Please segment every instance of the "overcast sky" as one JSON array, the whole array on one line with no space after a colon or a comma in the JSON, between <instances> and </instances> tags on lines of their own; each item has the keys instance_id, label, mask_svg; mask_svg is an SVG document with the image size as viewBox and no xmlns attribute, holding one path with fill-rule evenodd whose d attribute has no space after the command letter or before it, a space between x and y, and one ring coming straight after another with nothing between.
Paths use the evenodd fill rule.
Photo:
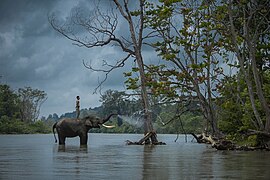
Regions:
<instances>
[{"instance_id":1,"label":"overcast sky","mask_svg":"<svg viewBox=\"0 0 270 180\"><path fill-rule=\"evenodd\" d=\"M45 91L48 97L47 101L41 106L41 116L47 116L54 113L59 115L75 110L75 98L78 94L81 98L81 108L91 108L99 106L100 95L92 93L102 78L101 74L96 72L92 72L84 67L82 61L91 61L98 66L102 64L102 60L109 58L113 59L117 59L121 52L115 47L110 46L102 48L89 49L77 47L54 30L50 25L48 21L48 14L55 13L63 20L69 15L71 10L76 7L93 8L92 0L4 0L0 0L0 7L0 83L10 85L12 89L16 90L28 86L37 89ZM103 92L108 89L121 90L125 90L123 73L130 70L131 64L121 70L113 72L103 87ZM145 53L145 58L151 61L152 56L151 51ZM108 0L103 0L103 6L106 6ZM126 29L122 26L121 30Z\"/></svg>"}]
</instances>

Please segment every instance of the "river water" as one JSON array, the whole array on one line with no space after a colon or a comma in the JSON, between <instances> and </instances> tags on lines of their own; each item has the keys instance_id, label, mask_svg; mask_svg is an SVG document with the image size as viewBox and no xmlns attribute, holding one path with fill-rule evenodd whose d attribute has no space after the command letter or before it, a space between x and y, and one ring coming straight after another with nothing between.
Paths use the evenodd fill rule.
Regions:
<instances>
[{"instance_id":1,"label":"river water","mask_svg":"<svg viewBox=\"0 0 270 180\"><path fill-rule=\"evenodd\" d=\"M158 179L164 180L171 179L173 180L178 179L270 179L270 152L260 151L253 152L227 151L216 151L207 145L191 142L192 137L188 136L186 144L184 136L180 136L177 142L174 142L176 135L158 135L159 141L167 142L167 145L153 146L138 146L134 145L130 146L125 145L125 140L137 141L143 136L139 134L97 134L89 133L88 147L80 147L79 142L79 138L73 138L67 139L65 147L54 144L54 139L52 134L42 135L0 135L0 179L32 179L36 180L43 179L63 179L67 180L82 179L105 179L116 180L121 179L125 180Z\"/></svg>"}]
</instances>

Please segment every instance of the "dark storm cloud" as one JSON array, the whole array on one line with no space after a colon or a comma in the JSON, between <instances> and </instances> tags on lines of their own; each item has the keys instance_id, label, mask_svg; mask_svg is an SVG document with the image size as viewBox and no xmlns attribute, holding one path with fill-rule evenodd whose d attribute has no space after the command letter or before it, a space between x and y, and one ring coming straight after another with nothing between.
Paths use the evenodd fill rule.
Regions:
<instances>
[{"instance_id":1,"label":"dark storm cloud","mask_svg":"<svg viewBox=\"0 0 270 180\"><path fill-rule=\"evenodd\" d=\"M73 11L78 8L89 13L95 6L91 0L57 0L0 0L0 74L2 77L0 83L7 83L14 89L21 88L27 86L45 91L48 95L48 99L43 105L41 111L41 115L46 115L54 113L61 114L75 109L75 96L81 95L81 104L82 108L94 107L99 105L99 94L92 95L100 80L103 80L104 74L93 72L83 66L82 60L91 61L94 68L101 68L103 59L111 63L126 56L118 47L112 46L90 49L82 48L72 45L72 42L68 40L54 30L50 25L48 21L48 15L55 14L59 20L66 20ZM103 86L103 90L110 89L124 90L124 81L123 72L128 72L133 64L133 60L126 64L126 68L112 72ZM128 27L123 21L119 21L118 34L127 37ZM100 7L105 9L111 5L110 1L106 0L96 1L100 3ZM151 55L151 51L147 49L145 53L146 60L153 60L153 55ZM135 3L135 1L129 1Z\"/></svg>"},{"instance_id":2,"label":"dark storm cloud","mask_svg":"<svg viewBox=\"0 0 270 180\"><path fill-rule=\"evenodd\" d=\"M0 6L0 32L2 52L0 54L1 60L1 64L5 65L0 67L0 72L12 81L21 81L24 77L31 78L35 78L32 70L39 66L41 61L38 59L42 57L35 57L40 50L43 44L43 40L42 37L46 37L50 32L49 26L46 20L46 10L52 6L52 1L1 1Z\"/></svg>"},{"instance_id":3,"label":"dark storm cloud","mask_svg":"<svg viewBox=\"0 0 270 180\"><path fill-rule=\"evenodd\" d=\"M52 6L54 1L50 0L42 1L35 1L31 0L26 1L22 0L2 0L0 4L0 12L1 16L0 18L1 28L1 32L5 31L9 32L12 28L13 29L21 30L23 34L21 35L26 36L30 35L33 36L38 36L42 35L42 33L48 32L48 23L41 23L47 18L46 15L48 9L51 9Z\"/></svg>"}]
</instances>

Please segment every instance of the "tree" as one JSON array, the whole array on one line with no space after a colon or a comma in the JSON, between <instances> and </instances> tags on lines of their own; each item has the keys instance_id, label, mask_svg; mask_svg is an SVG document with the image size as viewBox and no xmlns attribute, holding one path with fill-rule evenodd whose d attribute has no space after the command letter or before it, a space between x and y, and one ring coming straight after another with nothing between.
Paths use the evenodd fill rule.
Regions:
<instances>
[{"instance_id":1,"label":"tree","mask_svg":"<svg viewBox=\"0 0 270 180\"><path fill-rule=\"evenodd\" d=\"M0 83L0 118L5 115L6 116L10 118L16 118L18 115L19 105L18 107L19 101L18 97L14 91L12 91L8 85L1 85Z\"/></svg>"},{"instance_id":2,"label":"tree","mask_svg":"<svg viewBox=\"0 0 270 180\"><path fill-rule=\"evenodd\" d=\"M216 22L219 23L220 28L219 30L225 39L224 43L230 43L225 48L236 56L239 66L241 74L245 77L244 79L247 85L249 98L251 103L251 105L255 118L254 120L250 119L255 129L261 131L270 132L270 115L269 100L267 100L266 95L264 79L264 75L269 68L269 33L270 27L269 23L270 17L270 12L269 8L270 2L265 0L259 1L252 0L246 1L232 1L230 0L229 3L222 3L218 8ZM256 103L256 99L258 99L260 108L264 112L261 114Z\"/></svg>"},{"instance_id":3,"label":"tree","mask_svg":"<svg viewBox=\"0 0 270 180\"><path fill-rule=\"evenodd\" d=\"M102 96L101 94L100 102L102 102L102 106L103 110L102 114L107 115L112 114L110 113L116 112L121 115L130 115L137 111L141 110L141 102L137 99L131 99L129 94L127 94L123 91L120 92L115 90L107 90Z\"/></svg>"},{"instance_id":4,"label":"tree","mask_svg":"<svg viewBox=\"0 0 270 180\"><path fill-rule=\"evenodd\" d=\"M0 133L6 133L4 134L15 133L48 133L50 128L43 123L42 122L32 123L32 121L22 121L22 112L25 116L26 112L22 108L22 104L21 97L18 93L18 92L11 90L11 88L7 85L2 85L1 83L0 88Z\"/></svg>"},{"instance_id":5,"label":"tree","mask_svg":"<svg viewBox=\"0 0 270 180\"><path fill-rule=\"evenodd\" d=\"M46 101L47 97L45 96L47 96L45 92L37 89L33 89L30 87L26 87L24 88L19 88L18 91L18 95L20 99L20 108L21 120L25 122L35 122L38 118L40 112L40 108L42 104Z\"/></svg>"},{"instance_id":6,"label":"tree","mask_svg":"<svg viewBox=\"0 0 270 180\"><path fill-rule=\"evenodd\" d=\"M152 88L153 93L158 95L162 94L166 95L169 101L173 99L181 102L185 99L191 99L199 102L203 114L206 120L206 130L208 133L208 123L210 126L211 134L218 136L220 135L218 127L216 107L214 99L217 94L216 90L219 85L219 80L224 74L221 65L222 59L227 58L223 53L221 47L222 38L218 34L215 23L211 18L215 8L207 1L163 1L162 5L153 6L148 12L149 21L148 25L158 31L160 40L153 44L159 54L166 62L160 66L152 66L148 68L152 80L149 84Z\"/></svg>"},{"instance_id":7,"label":"tree","mask_svg":"<svg viewBox=\"0 0 270 180\"><path fill-rule=\"evenodd\" d=\"M251 1L243 6L242 9L243 9L244 17L247 16L246 19L243 19L243 29L241 29L245 32L241 35L244 40L244 47L246 46L247 49L243 48L243 51L239 49L242 44L237 43L237 38L239 33L234 26L232 10L233 6L232 1L230 1L228 9L229 15L229 21L231 29L232 40L235 51L238 58L241 70L247 76L246 80L250 93L250 98L253 99L252 89L249 77L245 70L244 65L246 58L250 62L256 89L259 101L265 113L266 119L265 126L264 126L260 117L257 117L257 121L259 129L264 131L270 132L270 109L264 95L262 88L263 88L257 67L257 62L256 51L261 50L257 48L258 44L258 39L262 36L269 35L269 24L270 23L265 24L266 19L269 22L269 10L265 9L265 7L269 6L269 2L259 1L261 2ZM255 110L254 101L252 101L252 105L254 108L254 113L256 112ZM245 53L246 57L241 56ZM263 12L264 9L267 12Z\"/></svg>"},{"instance_id":8,"label":"tree","mask_svg":"<svg viewBox=\"0 0 270 180\"><path fill-rule=\"evenodd\" d=\"M108 45L115 45L121 49L127 55L122 59L116 61L115 65L111 65L106 62L103 63L109 68L106 70L98 70L105 72L106 76L103 82L106 80L108 73L117 68L124 66L127 60L134 58L138 66L140 78L140 93L144 114L145 123L144 128L144 133L146 134L152 131L151 139L153 144L157 144L158 141L154 132L150 110L149 99L147 92L144 61L142 54L142 47L145 40L152 37L152 32L148 33L144 31L145 25L145 8L146 2L143 0L138 0L136 8L129 6L128 0L119 1L117 0L113 0L112 6L116 8L118 13L114 13L113 9L103 13L97 5L94 12L88 16L83 13L80 9L76 9L71 16L70 21L63 24L57 23L56 17L52 15L48 18L50 23L54 29L77 45L81 47L91 48L96 47L100 47ZM126 25L127 24L129 32L129 37L125 38L118 34L116 31L120 17ZM79 33L75 32L76 28L87 32L87 36L83 32L83 37L79 37ZM94 68L90 65L84 64L88 68L94 70ZM145 143L149 143L148 138Z\"/></svg>"}]
</instances>

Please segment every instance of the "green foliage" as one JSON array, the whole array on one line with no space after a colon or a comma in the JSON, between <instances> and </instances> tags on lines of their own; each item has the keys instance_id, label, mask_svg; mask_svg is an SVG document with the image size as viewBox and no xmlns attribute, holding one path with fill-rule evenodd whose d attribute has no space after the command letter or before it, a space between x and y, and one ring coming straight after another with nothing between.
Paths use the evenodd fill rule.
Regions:
<instances>
[{"instance_id":1,"label":"green foliage","mask_svg":"<svg viewBox=\"0 0 270 180\"><path fill-rule=\"evenodd\" d=\"M222 60L227 57L224 53L222 47L223 38L218 33L216 20L212 18L214 13L215 7L214 2L197 1L195 5L187 1L164 1L164 5L159 5L149 8L147 25L158 32L161 38L156 42L153 45L159 56L165 61L170 61L164 63L165 67L152 68L152 66L147 66L149 80L147 85L150 87L152 94L158 97L162 96L165 101L172 101L183 100L183 97L189 97L198 100L205 118L210 124L213 133L218 133L216 113L215 103L213 103L213 95L216 95L216 86L224 75L223 68L221 64ZM163 12L167 12L165 16Z\"/></svg>"},{"instance_id":2,"label":"green foliage","mask_svg":"<svg viewBox=\"0 0 270 180\"><path fill-rule=\"evenodd\" d=\"M245 144L248 144L250 146L256 146L258 141L256 140L258 140L258 136L256 135L253 135L249 136L247 140L249 142Z\"/></svg>"},{"instance_id":3,"label":"green foliage","mask_svg":"<svg viewBox=\"0 0 270 180\"><path fill-rule=\"evenodd\" d=\"M181 118L183 122L183 126L187 134L188 133L199 133L203 132L204 123L204 119L203 116L196 115L189 113L185 114L181 117ZM183 131L180 132L184 133Z\"/></svg>"},{"instance_id":4,"label":"green foliage","mask_svg":"<svg viewBox=\"0 0 270 180\"><path fill-rule=\"evenodd\" d=\"M34 123L32 123L30 124L30 128L31 128L33 133L51 133L52 131L52 130L51 126L50 126L44 122L42 121L38 121Z\"/></svg>"},{"instance_id":5,"label":"green foliage","mask_svg":"<svg viewBox=\"0 0 270 180\"><path fill-rule=\"evenodd\" d=\"M34 123L26 123L21 121L17 119L13 119L6 116L2 116L0 120L0 133L3 134L25 134L44 133L50 133L51 131L51 127L47 125L43 122L42 121L38 121Z\"/></svg>"},{"instance_id":6,"label":"green foliage","mask_svg":"<svg viewBox=\"0 0 270 180\"><path fill-rule=\"evenodd\" d=\"M26 133L30 133L30 131L25 125L25 124L20 121L16 119L12 119L9 117L5 116L1 116L0 123L0 132L4 134L8 134L23 133L21 134Z\"/></svg>"},{"instance_id":7,"label":"green foliage","mask_svg":"<svg viewBox=\"0 0 270 180\"><path fill-rule=\"evenodd\" d=\"M1 85L0 83L0 117L5 116L12 118L12 117L17 118L19 114L19 100L17 95L12 91L8 85Z\"/></svg>"},{"instance_id":8,"label":"green foliage","mask_svg":"<svg viewBox=\"0 0 270 180\"><path fill-rule=\"evenodd\" d=\"M247 145L254 146L260 143L261 139L256 136L246 136L245 132L250 129L257 129L254 115L249 96L246 83L245 84L244 77L239 73L234 76L223 79L224 82L222 87L219 87L218 90L222 96L215 101L220 105L221 109L222 108L219 112L219 128L225 133L226 133L228 138L232 140L244 143ZM270 91L268 84L270 79L268 70L263 73L264 93L269 95ZM259 112L261 117L265 122L265 115L262 109L257 96L255 96L255 105ZM270 101L270 97L267 97L268 102ZM253 87L255 84L253 81Z\"/></svg>"},{"instance_id":9,"label":"green foliage","mask_svg":"<svg viewBox=\"0 0 270 180\"><path fill-rule=\"evenodd\" d=\"M184 133L190 134L188 133L199 133L203 132L203 126L204 120L202 116L200 115L196 115L190 112L187 112L182 115L180 120L179 118L175 119L165 126L161 126L163 125L159 122L156 127L157 127L157 132L160 133L170 133L174 134L179 133L185 134ZM167 113L163 112L160 116L163 122L168 122L173 117L173 113Z\"/></svg>"},{"instance_id":10,"label":"green foliage","mask_svg":"<svg viewBox=\"0 0 270 180\"><path fill-rule=\"evenodd\" d=\"M45 98L46 94L42 91L37 90L33 90L29 87L25 89L20 89L20 92L18 96L16 92L12 91L8 85L0 85L0 133L7 134L18 134L41 133L47 133L51 132L51 127L41 121L38 121L34 122L35 119L31 119L28 121L22 121L22 114L26 114L22 111L30 108L27 104L23 103L22 103L24 99L25 103L27 98L25 98L21 99L22 95L22 91L24 94L31 91L33 96L29 96L29 97L32 101L33 104L38 104L39 100ZM37 114L36 110L34 113Z\"/></svg>"},{"instance_id":11,"label":"green foliage","mask_svg":"<svg viewBox=\"0 0 270 180\"><path fill-rule=\"evenodd\" d=\"M100 115L102 117L106 116L112 113L115 113L129 115L135 112L136 111L141 110L141 101L135 98L133 99L131 98L124 92L115 91L111 90L107 90L101 97L100 102L102 102L101 110L99 111L98 115Z\"/></svg>"}]
</instances>

